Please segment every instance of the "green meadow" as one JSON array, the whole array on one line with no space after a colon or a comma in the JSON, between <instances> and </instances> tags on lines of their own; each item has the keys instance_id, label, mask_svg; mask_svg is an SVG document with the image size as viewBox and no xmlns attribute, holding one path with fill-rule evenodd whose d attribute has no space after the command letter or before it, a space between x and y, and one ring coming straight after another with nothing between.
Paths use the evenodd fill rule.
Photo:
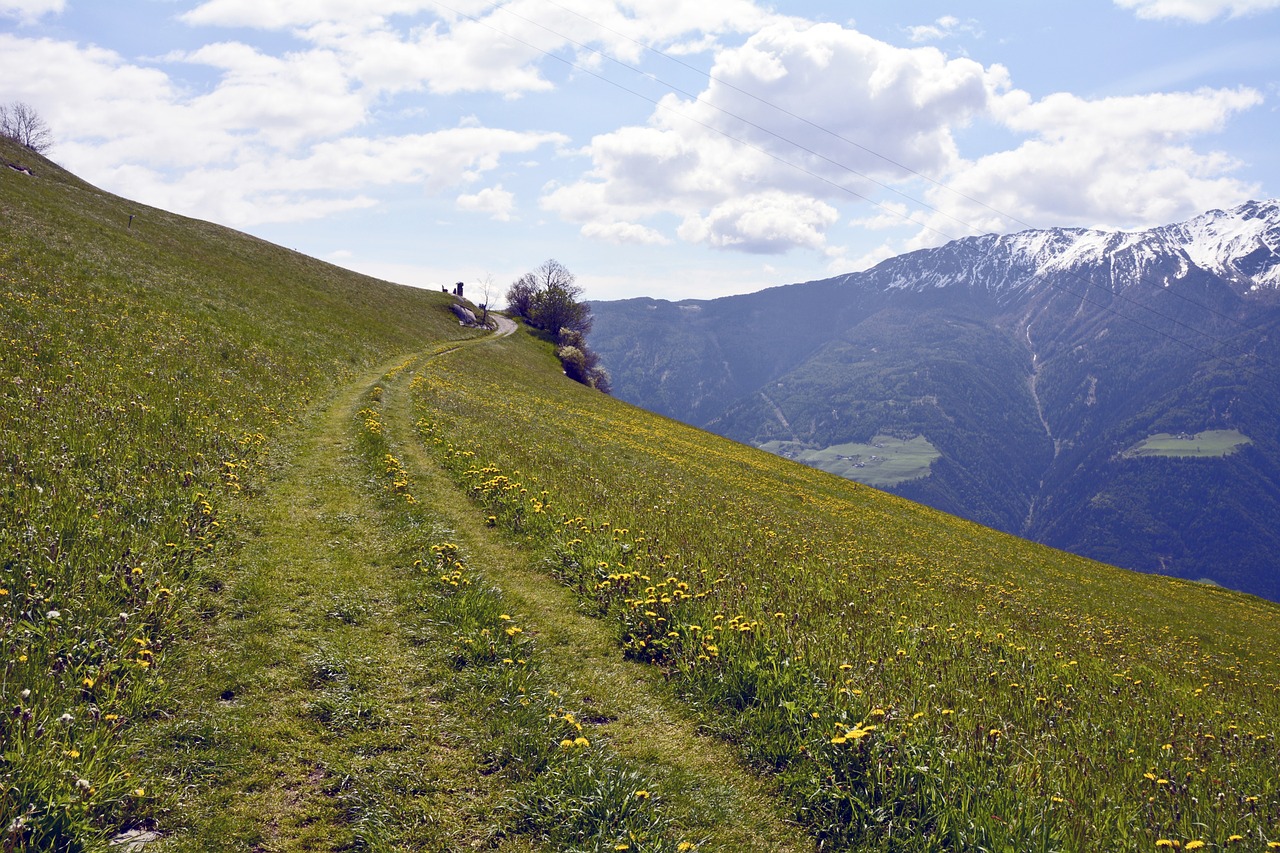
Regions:
<instances>
[{"instance_id":1,"label":"green meadow","mask_svg":"<svg viewBox=\"0 0 1280 853\"><path fill-rule=\"evenodd\" d=\"M553 851L872 850L1280 850L1280 605L1208 586L1122 571L991 531L818 470L645 413L566 379L550 346L522 330L506 338L458 326L447 296L374 281L218 227L139 206L96 190L40 158L0 141L0 159L30 166L35 176L0 167L0 697L0 834L5 850L102 850L130 838L149 851L454 850Z\"/></svg>"},{"instance_id":2,"label":"green meadow","mask_svg":"<svg viewBox=\"0 0 1280 853\"><path fill-rule=\"evenodd\" d=\"M1122 455L1127 458L1148 457L1223 457L1232 454L1241 447L1251 443L1251 439L1236 430L1209 430L1198 433L1177 435L1166 433L1154 434L1125 450Z\"/></svg>"},{"instance_id":3,"label":"green meadow","mask_svg":"<svg viewBox=\"0 0 1280 853\"><path fill-rule=\"evenodd\" d=\"M872 486L885 487L927 476L931 465L941 455L924 436L917 435L907 440L885 435L877 435L867 443L845 443L822 448L813 448L801 443L784 441L771 441L760 445L761 449L802 463L841 477Z\"/></svg>"}]
</instances>

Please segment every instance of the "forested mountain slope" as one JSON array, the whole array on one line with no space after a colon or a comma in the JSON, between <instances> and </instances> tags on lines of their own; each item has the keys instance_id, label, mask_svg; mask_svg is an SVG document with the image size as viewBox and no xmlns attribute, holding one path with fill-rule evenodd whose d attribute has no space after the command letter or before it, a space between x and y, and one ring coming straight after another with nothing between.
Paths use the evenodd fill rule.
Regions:
<instances>
[{"instance_id":1,"label":"forested mountain slope","mask_svg":"<svg viewBox=\"0 0 1280 853\"><path fill-rule=\"evenodd\" d=\"M596 326L591 338L623 399L733 438L780 452L1013 533L1132 568L1212 581L1276 599L1280 595L1280 342L1275 335L1280 305L1280 205L1252 201L1230 211L1212 211L1187 222L1135 234L1061 229L967 239L891 259L866 272L715 300L672 303L646 299L594 303ZM938 455L931 463L892 478L878 472L877 436L903 440L922 436ZM1159 434L1186 436L1186 444L1143 455L1128 451Z\"/></svg>"}]
</instances>

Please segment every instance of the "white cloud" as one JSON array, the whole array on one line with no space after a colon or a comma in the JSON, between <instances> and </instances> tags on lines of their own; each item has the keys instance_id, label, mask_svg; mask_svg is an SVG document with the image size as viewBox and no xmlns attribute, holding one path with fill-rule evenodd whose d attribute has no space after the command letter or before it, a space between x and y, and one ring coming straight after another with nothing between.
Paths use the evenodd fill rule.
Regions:
<instances>
[{"instance_id":1,"label":"white cloud","mask_svg":"<svg viewBox=\"0 0 1280 853\"><path fill-rule=\"evenodd\" d=\"M677 215L684 221L676 233L683 241L747 252L782 252L795 247L839 256L826 242L837 215L833 205L846 206L900 187L935 209L892 220L903 209L897 197L871 217L854 218L864 228L908 227L917 231L904 248L935 244L970 233L1070 224L1141 228L1239 201L1259 188L1231 176L1241 164L1226 155L1194 146L1199 138L1223 130L1231 117L1262 102L1254 89L1227 89L1090 100L1062 92L1039 100L1012 88L1006 69L947 57L932 48L900 49L842 27L777 19L739 47L719 52L708 88L695 101L668 96L646 127L627 127L595 137L584 151L592 166L579 180L548 188L542 206L582 225L583 235L612 239L612 222L641 224L658 215ZM966 158L957 146L955 130L977 119L1014 134L1011 147ZM884 245L863 257L864 262L888 254ZM947 182L951 191L921 179L921 175ZM786 104L786 114L768 105Z\"/></svg>"},{"instance_id":2,"label":"white cloud","mask_svg":"<svg viewBox=\"0 0 1280 853\"><path fill-rule=\"evenodd\" d=\"M916 43L944 40L959 35L972 35L980 37L983 33L976 22L970 19L964 21L949 15L938 18L933 24L908 27L906 31L910 40Z\"/></svg>"},{"instance_id":3,"label":"white cloud","mask_svg":"<svg viewBox=\"0 0 1280 853\"><path fill-rule=\"evenodd\" d=\"M292 148L310 139L328 137L356 128L365 118L366 97L354 90L341 58L329 51L318 50L287 54L281 57L267 55L247 45L232 42L210 44L189 53L172 55L168 59L213 67L222 73L216 88L208 94L192 99L189 105L216 126L250 130L274 148Z\"/></svg>"},{"instance_id":4,"label":"white cloud","mask_svg":"<svg viewBox=\"0 0 1280 853\"><path fill-rule=\"evenodd\" d=\"M716 247L761 254L781 253L796 247L822 249L825 242L825 230L839 219L838 211L828 204L806 196L775 191L768 191L729 200L717 205L705 216L691 215L679 228L680 237L690 242L703 243Z\"/></svg>"},{"instance_id":5,"label":"white cloud","mask_svg":"<svg viewBox=\"0 0 1280 853\"><path fill-rule=\"evenodd\" d=\"M494 187L485 188L476 193L459 195L455 203L460 210L475 212L487 213L496 221L510 221L515 205L515 199L514 194L503 189L500 184Z\"/></svg>"},{"instance_id":6,"label":"white cloud","mask_svg":"<svg viewBox=\"0 0 1280 853\"><path fill-rule=\"evenodd\" d=\"M1012 93L997 110L1006 126L1031 137L1013 149L988 154L958 168L947 181L949 189L932 188L928 200L942 212L928 221L936 231L921 231L913 245L933 244L957 235L957 219L981 231L1006 231L1028 225L1036 227L1070 224L1117 228L1145 227L1172 221L1217 206L1233 205L1258 189L1229 176L1240 164L1223 153L1197 151L1188 143L1197 136L1222 129L1232 115L1262 103L1260 94L1245 88L1110 98L1092 101L1061 93L1033 103L1024 93Z\"/></svg>"},{"instance_id":7,"label":"white cloud","mask_svg":"<svg viewBox=\"0 0 1280 853\"><path fill-rule=\"evenodd\" d=\"M1230 17L1238 17L1261 13L1280 8L1280 0L1114 0L1117 6L1134 11L1139 18L1154 19L1180 19L1198 23L1206 23L1224 14Z\"/></svg>"},{"instance_id":8,"label":"white cloud","mask_svg":"<svg viewBox=\"0 0 1280 853\"><path fill-rule=\"evenodd\" d=\"M582 227L581 232L586 237L616 244L659 245L668 245L671 241L657 230L640 224L620 221L618 222L589 222Z\"/></svg>"},{"instance_id":9,"label":"white cloud","mask_svg":"<svg viewBox=\"0 0 1280 853\"><path fill-rule=\"evenodd\" d=\"M80 152L78 158L66 164L75 167L134 160L158 166L175 164L190 165L232 156L237 144L230 134L182 102L184 95L161 70L133 65L111 50L50 39L26 39L0 32L0 79L5 79L14 98L29 101L46 119L59 143L59 157L69 157L68 151ZM42 69L40 74L30 74L32 68Z\"/></svg>"},{"instance_id":10,"label":"white cloud","mask_svg":"<svg viewBox=\"0 0 1280 853\"><path fill-rule=\"evenodd\" d=\"M16 18L23 24L32 24L44 15L52 13L61 13L65 8L66 0L0 0L0 16Z\"/></svg>"},{"instance_id":11,"label":"white cloud","mask_svg":"<svg viewBox=\"0 0 1280 853\"><path fill-rule=\"evenodd\" d=\"M894 228L899 228L908 223L908 218L912 215L910 209L905 203L897 202L882 202L877 206L876 210L872 215L851 220L851 225L869 230L882 230Z\"/></svg>"},{"instance_id":12,"label":"white cloud","mask_svg":"<svg viewBox=\"0 0 1280 853\"><path fill-rule=\"evenodd\" d=\"M634 222L664 212L684 218L680 238L749 251L783 251L790 246L822 250L829 201L875 190L877 181L895 181L909 176L902 168L937 174L960 163L952 130L989 111L991 101L1007 87L1007 73L999 65L988 69L968 59L948 59L934 48L900 49L834 24L811 25L791 19L775 19L741 46L719 52L706 90L694 101L667 96L647 127L627 127L595 137L586 150L593 167L579 181L552 189L542 203L571 221L608 223L623 219ZM766 205L756 217L747 214L744 198Z\"/></svg>"},{"instance_id":13,"label":"white cloud","mask_svg":"<svg viewBox=\"0 0 1280 853\"><path fill-rule=\"evenodd\" d=\"M563 135L472 126L384 137L343 136L366 119L359 100L345 90L344 76L331 54L312 53L273 58L239 43L214 44L180 57L225 71L211 91L194 94L176 86L161 70L133 65L111 51L45 39L24 39L0 33L0 77L23 82L13 95L29 102L46 117L59 142L59 157L67 166L110 189L147 203L240 226L312 219L376 205L373 188L416 183L432 194L477 180L500 165L504 157L568 141ZM44 70L39 76L24 73L33 66Z\"/></svg>"},{"instance_id":14,"label":"white cloud","mask_svg":"<svg viewBox=\"0 0 1280 853\"><path fill-rule=\"evenodd\" d=\"M274 0L270 3L259 0L208 0L180 16L181 20L193 25L258 28L272 30L292 28L328 21L379 21L389 15L406 14L431 9L436 5L428 0L364 0L360 3L352 3L347 0Z\"/></svg>"},{"instance_id":15,"label":"white cloud","mask_svg":"<svg viewBox=\"0 0 1280 853\"><path fill-rule=\"evenodd\" d=\"M590 66L600 63L593 50L631 62L640 59L646 45L681 44L691 33L701 45L716 33L748 31L766 16L751 0L693 4L676 0L650 0L641 15L633 12L630 4L607 0L578 0L569 7L532 0L513 0L500 6L486 2L455 3L458 14L425 0L376 0L355 4L342 0L282 0L271 4L253 0L211 0L180 16L191 26L248 27L269 30L287 30L317 47L340 53L355 79L368 88L382 92L410 91L424 88L438 94L492 91L514 96L553 88L538 68L547 55L575 51L578 63Z\"/></svg>"},{"instance_id":16,"label":"white cloud","mask_svg":"<svg viewBox=\"0 0 1280 853\"><path fill-rule=\"evenodd\" d=\"M848 256L883 257L894 238L869 253L842 229L920 229L897 215L920 205L889 193L898 189L937 208L912 240L919 245L967 230L1067 224L1145 225L1236 202L1256 188L1236 178L1239 162L1202 144L1262 98L1247 88L1093 100L1063 93L1037 100L1014 88L1008 71L924 46L899 48L837 24L817 24L769 12L749 0L690 3L686 0L505 0L450 0L459 13L445 12L432 0L205 0L183 15L188 47L152 59L132 59L95 46L0 32L0 78L7 81L6 97L30 102L51 123L62 163L104 187L157 205L239 226L331 216L381 205L404 186L502 222L516 218L515 180L536 157L544 184L540 205L616 256L615 246L687 244L778 255L797 248L838 264ZM624 76L593 52L670 69L644 52L643 43L676 54L713 52L711 74L699 95L670 94L645 121L625 122L584 142L566 135L583 126L580 78L562 100L545 52ZM1244 15L1280 5L1280 0L1115 0L1142 16ZM919 41L980 34L974 21L948 15L908 33ZM0 0L0 16L37 16L62 10L61 0ZM930 185L926 174L1019 220ZM528 100L498 114L494 95ZM996 137L1007 150L973 147ZM546 157L545 146L577 156ZM872 211L861 196L883 202Z\"/></svg>"}]
</instances>

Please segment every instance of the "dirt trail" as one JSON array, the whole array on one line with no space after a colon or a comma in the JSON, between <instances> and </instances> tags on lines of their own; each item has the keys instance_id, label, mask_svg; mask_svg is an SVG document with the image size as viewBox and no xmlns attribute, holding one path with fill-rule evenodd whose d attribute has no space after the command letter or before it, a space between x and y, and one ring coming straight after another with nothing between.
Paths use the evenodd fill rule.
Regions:
<instances>
[{"instance_id":1,"label":"dirt trail","mask_svg":"<svg viewBox=\"0 0 1280 853\"><path fill-rule=\"evenodd\" d=\"M393 563L407 536L426 535L397 526L369 493L367 473L355 451L356 412L384 372L407 361L402 357L338 391L304 420L286 467L246 509L248 535L218 600L224 611L209 621L191 669L199 673L180 698L185 719L174 721L175 732L203 731L176 772L189 773L184 761L220 769L202 786L189 785L178 814L152 849L170 851L217 849L254 851L339 850L392 838L390 849L460 849L482 844L504 790L501 774L485 774L472 723L434 698L448 675L432 669L431 656L403 620L404 574ZM699 735L686 711L667 694L656 669L624 661L605 624L580 614L573 596L482 523L482 515L434 463L415 436L409 390L411 369L384 384L383 409L388 438L413 479L412 491L438 530L460 543L473 567L498 586L547 659L547 674L593 709L594 731L660 781L692 837L707 838L700 851L798 851L813 845L783 816L767 782L739 767L727 745ZM438 347L420 359L459 358L516 328L508 319L495 335ZM500 844L501 850L531 850L528 840L513 838Z\"/></svg>"},{"instance_id":2,"label":"dirt trail","mask_svg":"<svg viewBox=\"0 0 1280 853\"><path fill-rule=\"evenodd\" d=\"M546 672L584 699L597 722L596 728L622 756L640 762L649 773L666 780L671 794L683 789L690 798L717 803L717 813L701 815L704 830L713 840L701 850L744 851L795 851L814 849L803 832L784 817L768 783L742 767L724 743L698 734L695 723L685 709L668 694L657 668L626 661L606 624L581 613L575 596L545 573L529 565L529 556L507 545L496 532L483 523L483 514L471 504L469 498L438 468L418 441L402 441L396 449L423 494L470 552L470 563L512 600L514 613L542 648ZM388 425L392 431L404 436L415 420L408 394L409 376L400 376L383 399Z\"/></svg>"}]
</instances>

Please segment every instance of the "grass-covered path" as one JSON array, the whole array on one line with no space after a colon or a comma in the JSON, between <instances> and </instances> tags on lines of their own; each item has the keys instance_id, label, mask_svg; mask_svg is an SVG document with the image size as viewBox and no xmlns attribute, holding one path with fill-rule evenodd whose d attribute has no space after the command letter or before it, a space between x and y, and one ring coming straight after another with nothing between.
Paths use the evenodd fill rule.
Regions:
<instances>
[{"instance_id":1,"label":"grass-covered path","mask_svg":"<svg viewBox=\"0 0 1280 853\"><path fill-rule=\"evenodd\" d=\"M783 817L764 783L741 769L723 744L696 734L693 722L665 692L656 669L624 661L606 626L580 613L573 597L491 527L413 439L407 375L387 365L319 404L300 428L290 459L246 510L244 541L226 572L225 586L212 584L210 617L184 668L197 674L182 687L184 714L162 730L172 783L185 789L160 850L543 849L541 828L521 822L511 803L537 783L500 769L491 744L502 698L459 668L449 651L451 627L423 601L423 572L413 566L434 542L456 543L470 573L496 589L505 616L522 627L541 679L575 706L584 736L610 756L602 766L639 771L653 789L638 792L660 804L668 838L704 850L800 850L812 846ZM416 501L410 514L380 496L377 471L359 447L360 413L378 385L383 437L399 461ZM425 357L462 358L481 341ZM632 849L666 849L640 838Z\"/></svg>"}]
</instances>

